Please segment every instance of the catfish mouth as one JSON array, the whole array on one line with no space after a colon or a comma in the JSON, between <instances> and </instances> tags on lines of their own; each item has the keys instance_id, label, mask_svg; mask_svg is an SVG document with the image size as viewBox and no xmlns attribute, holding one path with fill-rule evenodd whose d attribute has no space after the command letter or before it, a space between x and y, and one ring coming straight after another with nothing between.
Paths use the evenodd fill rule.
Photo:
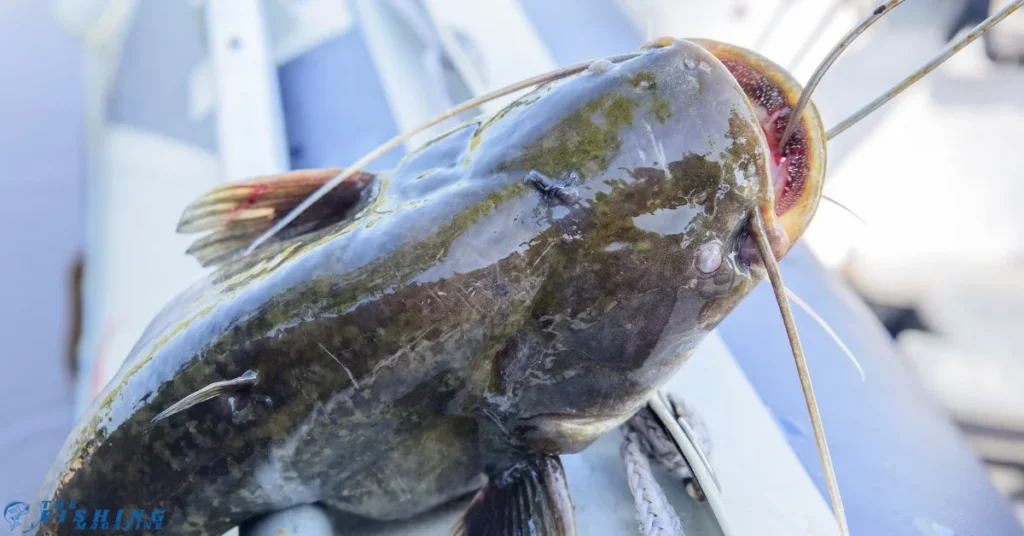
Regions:
<instances>
[{"instance_id":1,"label":"catfish mouth","mask_svg":"<svg viewBox=\"0 0 1024 536\"><path fill-rule=\"evenodd\" d=\"M739 47L705 39L689 39L715 56L732 74L745 94L759 122L771 154L768 170L772 177L774 189L773 196L774 218L766 218L769 222L774 219L777 229L769 229L778 257L782 257L803 234L815 214L820 199L826 164L826 143L822 121L813 103L809 104L797 119L801 122L795 127L784 147L780 146L781 137L790 120L793 109L799 99L802 88L783 68L756 53Z\"/></svg>"}]
</instances>

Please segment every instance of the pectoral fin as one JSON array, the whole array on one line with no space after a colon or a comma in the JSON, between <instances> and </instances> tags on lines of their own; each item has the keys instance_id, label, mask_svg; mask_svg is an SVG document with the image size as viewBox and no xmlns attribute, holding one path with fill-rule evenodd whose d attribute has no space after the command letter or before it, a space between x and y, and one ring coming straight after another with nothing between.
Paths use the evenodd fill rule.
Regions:
<instances>
[{"instance_id":1,"label":"pectoral fin","mask_svg":"<svg viewBox=\"0 0 1024 536\"><path fill-rule=\"evenodd\" d=\"M192 255L204 266L217 265L244 248L317 189L343 170L337 169L314 169L296 171L226 184L209 191L186 207L178 223L177 232L182 233L212 232L193 243L187 252ZM364 204L377 175L358 171L320 199L274 238L280 240L315 231L353 217Z\"/></svg>"},{"instance_id":2,"label":"pectoral fin","mask_svg":"<svg viewBox=\"0 0 1024 536\"><path fill-rule=\"evenodd\" d=\"M513 465L499 474L490 476L488 484L477 493L467 511L453 530L453 536L575 536L573 510L563 469L558 457L535 455Z\"/></svg>"},{"instance_id":3,"label":"pectoral fin","mask_svg":"<svg viewBox=\"0 0 1024 536\"><path fill-rule=\"evenodd\" d=\"M255 385L258 380L258 374L251 370L234 379L212 383L190 394L172 405L154 417L150 422L155 423L189 408L222 395L233 392L245 387Z\"/></svg>"}]
</instances>

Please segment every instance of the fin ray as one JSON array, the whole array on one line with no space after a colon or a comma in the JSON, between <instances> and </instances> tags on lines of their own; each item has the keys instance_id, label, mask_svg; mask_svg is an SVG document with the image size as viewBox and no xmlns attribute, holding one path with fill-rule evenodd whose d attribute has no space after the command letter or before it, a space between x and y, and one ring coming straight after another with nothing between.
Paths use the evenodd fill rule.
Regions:
<instances>
[{"instance_id":1,"label":"fin ray","mask_svg":"<svg viewBox=\"0 0 1024 536\"><path fill-rule=\"evenodd\" d=\"M256 372L249 370L237 378L229 380L212 383L190 394L167 408L151 419L151 423L155 423L187 409L227 393L233 392L245 387L255 385L259 379Z\"/></svg>"},{"instance_id":2,"label":"fin ray","mask_svg":"<svg viewBox=\"0 0 1024 536\"><path fill-rule=\"evenodd\" d=\"M575 525L567 484L561 464L557 457L536 455L521 461L498 475L492 476L487 485L477 493L468 509L453 530L453 536L517 536L525 534L542 534L546 536L575 536Z\"/></svg>"},{"instance_id":3,"label":"fin ray","mask_svg":"<svg viewBox=\"0 0 1024 536\"><path fill-rule=\"evenodd\" d=\"M195 241L187 251L204 266L220 264L246 248L259 236L326 182L340 174L341 169L311 169L255 178L218 186L201 196L186 207L178 221L177 232L187 234L205 232L210 233ZM301 217L290 223L276 239L283 240L320 229L352 218L366 201L368 187L376 181L376 174L357 172L343 182L327 196L313 205Z\"/></svg>"}]
</instances>

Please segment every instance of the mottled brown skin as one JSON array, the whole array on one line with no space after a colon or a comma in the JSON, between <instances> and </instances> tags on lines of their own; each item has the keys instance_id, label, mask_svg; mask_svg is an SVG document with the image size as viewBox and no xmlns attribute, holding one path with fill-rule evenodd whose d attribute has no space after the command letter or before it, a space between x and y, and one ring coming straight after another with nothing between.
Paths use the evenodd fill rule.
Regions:
<instances>
[{"instance_id":1,"label":"mottled brown skin","mask_svg":"<svg viewBox=\"0 0 1024 536\"><path fill-rule=\"evenodd\" d=\"M218 534L254 516L297 503L319 501L335 511L381 520L412 516L479 487L482 469L502 466L521 452L575 453L637 410L651 391L664 383L701 339L749 292L757 278L738 256L750 213L771 199L765 144L748 101L722 64L698 46L681 40L600 72L588 72L536 90L490 120L467 123L413 153L383 177L376 201L353 221L272 246L227 265L179 297L158 316L67 441L40 496L90 507L163 508L167 534ZM149 421L168 406L210 383L238 377L248 369L259 372L256 386L197 406L153 424ZM719 271L706 276L694 268L694 249L712 239L722 243L726 256ZM68 533L70 524L43 526L42 534ZM532 170L545 178L547 188L524 180Z\"/></svg>"}]
</instances>

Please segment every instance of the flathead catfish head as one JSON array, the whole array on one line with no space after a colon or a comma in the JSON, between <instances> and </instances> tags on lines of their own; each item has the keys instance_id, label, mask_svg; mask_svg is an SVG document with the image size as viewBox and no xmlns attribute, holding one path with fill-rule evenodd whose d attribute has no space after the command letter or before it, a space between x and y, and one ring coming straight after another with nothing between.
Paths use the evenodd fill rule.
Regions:
<instances>
[{"instance_id":1,"label":"flathead catfish head","mask_svg":"<svg viewBox=\"0 0 1024 536\"><path fill-rule=\"evenodd\" d=\"M782 69L747 51L712 42L663 39L648 45L644 54L620 63L597 62L587 71L558 87L537 90L529 107L549 110L552 123L533 125L512 121L498 132L485 132L481 146L503 141L515 149L484 165L518 173L545 196L547 203L532 216L552 221L545 259L549 272L527 325L502 349L490 389L491 414L508 414L537 448L562 452L577 450L636 410L650 391L667 380L703 336L716 326L762 277L758 254L749 235L749 221L758 210L765 218L778 257L804 232L817 206L824 172L824 137L817 111L812 107L802 114L800 126L782 149L777 141L800 90ZM524 136L536 136L531 144L517 141Z\"/></svg>"}]
</instances>

